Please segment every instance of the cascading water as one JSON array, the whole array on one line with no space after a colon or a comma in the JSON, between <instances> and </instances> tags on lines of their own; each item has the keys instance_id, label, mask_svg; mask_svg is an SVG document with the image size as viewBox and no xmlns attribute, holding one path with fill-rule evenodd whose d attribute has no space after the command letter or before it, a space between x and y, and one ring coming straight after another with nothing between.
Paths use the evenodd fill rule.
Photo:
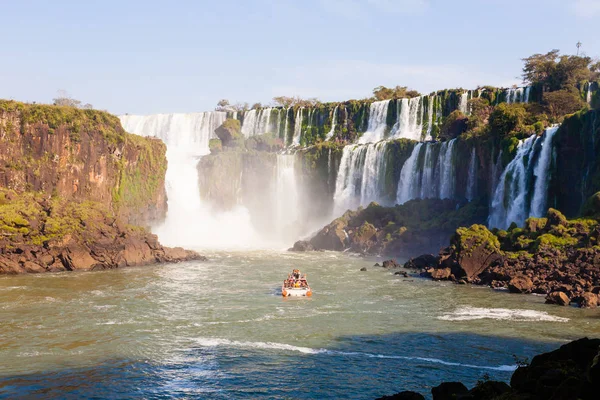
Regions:
<instances>
[{"instance_id":1,"label":"cascading water","mask_svg":"<svg viewBox=\"0 0 600 400\"><path fill-rule=\"evenodd\" d=\"M420 141L423 139L423 96L409 99L405 98L397 102L398 106L398 119L392 128L391 135L392 139L405 138Z\"/></svg>"},{"instance_id":2,"label":"cascading water","mask_svg":"<svg viewBox=\"0 0 600 400\"><path fill-rule=\"evenodd\" d=\"M270 121L273 108L265 108L263 109L255 109L247 111L244 115L243 123L241 129L242 134L246 137L265 134L266 133L273 133L273 127Z\"/></svg>"},{"instance_id":3,"label":"cascading water","mask_svg":"<svg viewBox=\"0 0 600 400\"><path fill-rule=\"evenodd\" d=\"M514 88L506 89L505 94L506 100L505 100L508 104L521 102L522 103L528 103L529 101L531 87L519 88Z\"/></svg>"},{"instance_id":4,"label":"cascading water","mask_svg":"<svg viewBox=\"0 0 600 400\"><path fill-rule=\"evenodd\" d=\"M338 107L337 105L334 109L332 119L332 123L331 128L327 135L326 136L325 140L329 140L333 137L337 123L338 116L337 115L338 111Z\"/></svg>"},{"instance_id":5,"label":"cascading water","mask_svg":"<svg viewBox=\"0 0 600 400\"><path fill-rule=\"evenodd\" d=\"M470 92L466 91L461 94L461 95L459 103L459 111L466 115L468 114L468 101L469 93Z\"/></svg>"},{"instance_id":6,"label":"cascading water","mask_svg":"<svg viewBox=\"0 0 600 400\"><path fill-rule=\"evenodd\" d=\"M419 176L418 171L418 160L421 148L424 143L418 143L413 150L409 158L407 159L402 168L398 185L397 194L397 203L402 204L407 201L418 197L419 190L417 180Z\"/></svg>"},{"instance_id":7,"label":"cascading water","mask_svg":"<svg viewBox=\"0 0 600 400\"><path fill-rule=\"evenodd\" d=\"M299 108L296 113L296 114L294 122L294 134L292 142L293 147L294 146L299 146L300 144L301 136L302 132L303 112L303 108Z\"/></svg>"},{"instance_id":8,"label":"cascading water","mask_svg":"<svg viewBox=\"0 0 600 400\"><path fill-rule=\"evenodd\" d=\"M469 169L468 173L467 186L466 196L465 196L468 201L472 201L475 197L476 193L477 178L476 161L476 152L475 147L473 147L471 153L469 164Z\"/></svg>"},{"instance_id":9,"label":"cascading water","mask_svg":"<svg viewBox=\"0 0 600 400\"><path fill-rule=\"evenodd\" d=\"M454 189L456 180L454 162L454 146L456 139L441 143L420 143L416 145L410 156L404 164L401 171L398 186L396 200L397 204L402 204L409 200L415 199L434 198L446 199L455 197ZM420 156L424 149L424 155Z\"/></svg>"},{"instance_id":10,"label":"cascading water","mask_svg":"<svg viewBox=\"0 0 600 400\"><path fill-rule=\"evenodd\" d=\"M163 140L167 146L168 169L166 175L166 185L169 208L166 219L161 225L153 227L153 231L157 234L163 244L171 246L183 246L191 248L205 247L217 248L261 245L256 242L256 234L252 228L247 210L240 207L230 212L217 215L200 201L197 164L199 159L209 152L208 143L216 128L226 120L226 112L207 112L189 114L164 114L145 116L120 116L121 122L126 131L145 136L155 136Z\"/></svg>"},{"instance_id":11,"label":"cascading water","mask_svg":"<svg viewBox=\"0 0 600 400\"><path fill-rule=\"evenodd\" d=\"M384 100L382 101L378 101L371 103L370 107L368 125L367 131L361 136L358 142L361 144L378 142L384 138L387 125L386 123L388 108L390 100Z\"/></svg>"},{"instance_id":12,"label":"cascading water","mask_svg":"<svg viewBox=\"0 0 600 400\"><path fill-rule=\"evenodd\" d=\"M339 216L348 209L353 209L361 205L366 206L372 201L381 201L383 193L383 176L385 172L385 154L387 142L382 141L377 143L371 144L348 146L344 147L336 181L336 185L334 197L334 215Z\"/></svg>"},{"instance_id":13,"label":"cascading water","mask_svg":"<svg viewBox=\"0 0 600 400\"><path fill-rule=\"evenodd\" d=\"M298 232L293 228L299 219L298 186L296 178L295 163L296 156L293 154L277 154L276 179L274 199L276 206L276 219L275 224L277 233L280 238L289 238L290 241L296 239Z\"/></svg>"},{"instance_id":14,"label":"cascading water","mask_svg":"<svg viewBox=\"0 0 600 400\"><path fill-rule=\"evenodd\" d=\"M488 226L506 229L513 222L521 226L529 216L542 216L546 213L548 185L549 178L548 171L550 165L552 150L552 140L559 127L553 127L547 129L541 138L533 135L519 143L516 156L507 166L502 174L493 194L490 216L488 222Z\"/></svg>"},{"instance_id":15,"label":"cascading water","mask_svg":"<svg viewBox=\"0 0 600 400\"><path fill-rule=\"evenodd\" d=\"M549 180L549 176L548 172L552 155L553 142L553 138L559 127L555 126L547 129L542 139L540 155L539 156L533 172L535 177L534 193L531 202L531 208L530 215L534 217L540 217L544 216L547 210L547 197Z\"/></svg>"}]
</instances>

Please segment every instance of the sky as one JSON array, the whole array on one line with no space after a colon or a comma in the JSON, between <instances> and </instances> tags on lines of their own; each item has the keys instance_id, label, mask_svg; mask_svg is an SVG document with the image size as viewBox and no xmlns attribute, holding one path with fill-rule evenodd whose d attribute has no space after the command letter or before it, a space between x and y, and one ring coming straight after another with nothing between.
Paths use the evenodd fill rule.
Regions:
<instances>
[{"instance_id":1,"label":"sky","mask_svg":"<svg viewBox=\"0 0 600 400\"><path fill-rule=\"evenodd\" d=\"M216 1L58 0L0 0L0 98L50 103L60 90L66 90L72 97L117 114L145 114L208 111L213 109L219 100L269 104L274 96L315 97L323 101L338 101L369 97L376 86L406 86L424 93L446 88L475 88L480 85L509 86L519 83L523 57L556 49L574 55L577 41L582 43L581 51L592 57L600 56L600 43L597 26L600 19L600 0L220 0Z\"/></svg>"}]
</instances>

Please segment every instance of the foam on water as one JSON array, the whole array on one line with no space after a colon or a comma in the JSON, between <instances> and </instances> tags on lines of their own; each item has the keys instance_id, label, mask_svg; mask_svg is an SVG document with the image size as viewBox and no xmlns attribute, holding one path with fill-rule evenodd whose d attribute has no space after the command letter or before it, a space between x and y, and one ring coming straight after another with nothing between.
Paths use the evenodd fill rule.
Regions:
<instances>
[{"instance_id":1,"label":"foam on water","mask_svg":"<svg viewBox=\"0 0 600 400\"><path fill-rule=\"evenodd\" d=\"M466 368L482 369L500 371L514 371L517 367L513 365L485 366L452 362L439 359L426 357L406 356L378 354L359 352L352 352L331 350L320 348L315 349L308 347L296 346L282 343L270 342L254 342L238 341L220 338L199 338L195 340L201 347L234 347L249 348L263 350L271 350L292 351L314 355L323 354L335 356L342 356L359 357L383 359L395 359L426 362L451 366L456 366Z\"/></svg>"},{"instance_id":2,"label":"foam on water","mask_svg":"<svg viewBox=\"0 0 600 400\"><path fill-rule=\"evenodd\" d=\"M542 311L519 309L491 308L483 308L466 306L457 308L455 311L439 316L437 319L449 321L467 321L487 319L516 321L519 322L533 322L537 321L544 322L568 322L570 318L557 317Z\"/></svg>"}]
</instances>

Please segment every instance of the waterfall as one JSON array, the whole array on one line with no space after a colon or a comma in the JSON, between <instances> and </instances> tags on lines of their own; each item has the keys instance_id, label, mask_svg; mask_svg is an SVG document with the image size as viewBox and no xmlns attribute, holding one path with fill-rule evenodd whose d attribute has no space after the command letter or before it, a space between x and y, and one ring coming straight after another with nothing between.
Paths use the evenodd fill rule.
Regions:
<instances>
[{"instance_id":1,"label":"waterfall","mask_svg":"<svg viewBox=\"0 0 600 400\"><path fill-rule=\"evenodd\" d=\"M411 154L402 167L397 192L397 203L402 204L407 201L418 197L418 184L417 180L419 175L418 170L418 159L423 143L418 143L413 150Z\"/></svg>"},{"instance_id":2,"label":"waterfall","mask_svg":"<svg viewBox=\"0 0 600 400\"><path fill-rule=\"evenodd\" d=\"M332 123L331 128L327 135L326 136L325 140L330 140L333 136L334 135L338 117L337 114L339 105L334 108L332 119Z\"/></svg>"},{"instance_id":3,"label":"waterfall","mask_svg":"<svg viewBox=\"0 0 600 400\"><path fill-rule=\"evenodd\" d=\"M475 198L476 194L477 175L476 172L476 150L474 146L471 152L468 175L467 184L466 199L470 202Z\"/></svg>"},{"instance_id":4,"label":"waterfall","mask_svg":"<svg viewBox=\"0 0 600 400\"><path fill-rule=\"evenodd\" d=\"M361 144L377 142L384 139L387 123L387 113L390 100L385 100L381 101L372 102L370 106L368 125L367 131L360 137L359 142Z\"/></svg>"},{"instance_id":5,"label":"waterfall","mask_svg":"<svg viewBox=\"0 0 600 400\"><path fill-rule=\"evenodd\" d=\"M510 104L520 102L524 103L528 103L530 95L531 87L527 87L523 88L511 88L505 90L506 103Z\"/></svg>"},{"instance_id":6,"label":"waterfall","mask_svg":"<svg viewBox=\"0 0 600 400\"><path fill-rule=\"evenodd\" d=\"M334 198L334 215L339 216L348 209L353 209L361 205L366 206L372 201L381 201L383 196L383 189L385 169L385 153L387 144L384 140L380 142L371 144L344 146L337 177Z\"/></svg>"},{"instance_id":7,"label":"waterfall","mask_svg":"<svg viewBox=\"0 0 600 400\"><path fill-rule=\"evenodd\" d=\"M292 144L294 146L299 146L300 144L302 129L303 108L302 107L297 110L294 122L294 134Z\"/></svg>"},{"instance_id":8,"label":"waterfall","mask_svg":"<svg viewBox=\"0 0 600 400\"><path fill-rule=\"evenodd\" d=\"M247 111L244 115L243 123L241 129L242 134L246 137L248 137L256 135L260 135L268 133L272 133L273 127L270 121L271 115L273 108L266 108L264 109L255 109Z\"/></svg>"},{"instance_id":9,"label":"waterfall","mask_svg":"<svg viewBox=\"0 0 600 400\"><path fill-rule=\"evenodd\" d=\"M433 109L436 96L429 96L428 99L428 105L427 110L428 122L426 135L425 140L431 140L431 136L433 125L433 117L435 110Z\"/></svg>"},{"instance_id":10,"label":"waterfall","mask_svg":"<svg viewBox=\"0 0 600 400\"><path fill-rule=\"evenodd\" d=\"M552 144L553 138L559 127L557 125L546 130L541 140L541 148L539 157L533 171L535 178L534 192L531 202L531 210L530 215L534 217L543 217L547 210L547 199L549 179L550 178L548 172L550 167L550 163L552 155Z\"/></svg>"},{"instance_id":11,"label":"waterfall","mask_svg":"<svg viewBox=\"0 0 600 400\"><path fill-rule=\"evenodd\" d=\"M468 91L466 91L461 94L461 95L459 103L459 111L466 115L468 114L468 95L469 95Z\"/></svg>"},{"instance_id":12,"label":"waterfall","mask_svg":"<svg viewBox=\"0 0 600 400\"><path fill-rule=\"evenodd\" d=\"M295 155L277 154L276 175L276 180L274 197L274 201L276 205L276 216L275 225L277 233L280 238L287 237L291 240L295 239L295 230L293 227L299 218L298 189L295 168Z\"/></svg>"},{"instance_id":13,"label":"waterfall","mask_svg":"<svg viewBox=\"0 0 600 400\"><path fill-rule=\"evenodd\" d=\"M139 135L160 137L166 144L168 167L166 174L166 185L169 209L165 221L152 229L159 237L163 244L171 246L183 246L191 248L205 247L209 248L251 246L256 245L256 234L252 228L247 210L240 208L227 213L216 215L201 201L199 192L197 163L201 156L208 153L208 142L215 129L226 120L226 112L207 112L188 114L163 114L147 116L120 116L121 122L125 130Z\"/></svg>"},{"instance_id":14,"label":"waterfall","mask_svg":"<svg viewBox=\"0 0 600 400\"><path fill-rule=\"evenodd\" d=\"M160 114L145 116L127 115L119 117L125 130L129 132L144 136L154 136L160 138L169 146L185 150L195 156L206 154L210 151L208 146L210 138L214 137L214 132L226 119L226 112L199 112L201 113L179 114Z\"/></svg>"},{"instance_id":15,"label":"waterfall","mask_svg":"<svg viewBox=\"0 0 600 400\"><path fill-rule=\"evenodd\" d=\"M434 177L435 162L434 155L434 146L426 144L425 157L423 165L421 183L420 198L431 198L436 197L437 193L435 188Z\"/></svg>"},{"instance_id":16,"label":"waterfall","mask_svg":"<svg viewBox=\"0 0 600 400\"><path fill-rule=\"evenodd\" d=\"M292 108L286 108L285 111L285 118L284 137L284 143L286 144L288 143L289 127L289 110Z\"/></svg>"},{"instance_id":17,"label":"waterfall","mask_svg":"<svg viewBox=\"0 0 600 400\"><path fill-rule=\"evenodd\" d=\"M454 191L456 178L455 173L454 159L455 155L454 146L457 139L453 139L442 143L419 143L413 150L410 156L402 167L398 184L397 195L396 200L398 204L402 204L409 200L414 199L437 198L444 199L456 197ZM424 155L420 157L424 147Z\"/></svg>"},{"instance_id":18,"label":"waterfall","mask_svg":"<svg viewBox=\"0 0 600 400\"><path fill-rule=\"evenodd\" d=\"M423 105L422 107L423 98L422 96L409 99L405 98L402 99L397 102L398 106L398 118L395 124L392 128L391 137L395 139L400 138L406 138L421 142L423 134Z\"/></svg>"},{"instance_id":19,"label":"waterfall","mask_svg":"<svg viewBox=\"0 0 600 400\"><path fill-rule=\"evenodd\" d=\"M454 146L456 139L451 140L443 143L440 152L439 161L438 165L441 167L440 174L440 189L439 198L444 199L454 198L455 174L454 162Z\"/></svg>"}]
</instances>

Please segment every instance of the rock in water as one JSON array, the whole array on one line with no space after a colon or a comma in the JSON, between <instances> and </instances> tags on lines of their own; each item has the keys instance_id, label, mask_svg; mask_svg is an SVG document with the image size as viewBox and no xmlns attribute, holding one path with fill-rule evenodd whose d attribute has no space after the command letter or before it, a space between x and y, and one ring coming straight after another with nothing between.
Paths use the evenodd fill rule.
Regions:
<instances>
[{"instance_id":1,"label":"rock in water","mask_svg":"<svg viewBox=\"0 0 600 400\"><path fill-rule=\"evenodd\" d=\"M411 269L424 269L433 268L437 266L440 258L434 256L430 254L425 254L414 258L412 258L404 264L404 268Z\"/></svg>"},{"instance_id":2,"label":"rock in water","mask_svg":"<svg viewBox=\"0 0 600 400\"><path fill-rule=\"evenodd\" d=\"M433 400L456 400L460 396L464 395L468 393L468 388L463 384L459 382L445 382L436 387L433 387L431 391Z\"/></svg>"},{"instance_id":3,"label":"rock in water","mask_svg":"<svg viewBox=\"0 0 600 400\"><path fill-rule=\"evenodd\" d=\"M533 288L533 284L532 280L528 277L523 275L517 275L511 279L508 285L509 291L512 293L531 293Z\"/></svg>"},{"instance_id":4,"label":"rock in water","mask_svg":"<svg viewBox=\"0 0 600 400\"><path fill-rule=\"evenodd\" d=\"M546 297L546 304L555 304L563 306L568 306L570 302L569 298L564 292L560 291L555 291L551 293Z\"/></svg>"},{"instance_id":5,"label":"rock in water","mask_svg":"<svg viewBox=\"0 0 600 400\"><path fill-rule=\"evenodd\" d=\"M402 266L396 261L397 260L391 259L389 260L384 260L382 264L383 268L389 269L394 268L398 268Z\"/></svg>"},{"instance_id":6,"label":"rock in water","mask_svg":"<svg viewBox=\"0 0 600 400\"><path fill-rule=\"evenodd\" d=\"M410 391L405 391L389 396L385 396L375 399L378 400L425 400L424 396L418 393Z\"/></svg>"},{"instance_id":7,"label":"rock in water","mask_svg":"<svg viewBox=\"0 0 600 400\"><path fill-rule=\"evenodd\" d=\"M600 346L600 339L593 339L583 338L562 346L557 350L534 357L528 366L520 367L516 370L511 379L511 387L516 393L532 396L528 397L523 396L514 398L553 399L571 399L596 400L600 391L600 379L595 379L597 375L598 358Z\"/></svg>"},{"instance_id":8,"label":"rock in water","mask_svg":"<svg viewBox=\"0 0 600 400\"><path fill-rule=\"evenodd\" d=\"M585 308L596 308L598 305L598 295L595 294L591 292L585 292L581 297L581 299L579 303L580 307Z\"/></svg>"},{"instance_id":9,"label":"rock in water","mask_svg":"<svg viewBox=\"0 0 600 400\"><path fill-rule=\"evenodd\" d=\"M441 268L437 269L431 269L427 270L428 275L433 279L436 280L445 280L449 279L452 273L450 268Z\"/></svg>"},{"instance_id":10,"label":"rock in water","mask_svg":"<svg viewBox=\"0 0 600 400\"><path fill-rule=\"evenodd\" d=\"M367 269L368 268L364 267L359 270L361 271L367 271Z\"/></svg>"},{"instance_id":11,"label":"rock in water","mask_svg":"<svg viewBox=\"0 0 600 400\"><path fill-rule=\"evenodd\" d=\"M289 249L289 251L300 252L314 251L314 248L310 242L306 241L297 241L292 248Z\"/></svg>"}]
</instances>

